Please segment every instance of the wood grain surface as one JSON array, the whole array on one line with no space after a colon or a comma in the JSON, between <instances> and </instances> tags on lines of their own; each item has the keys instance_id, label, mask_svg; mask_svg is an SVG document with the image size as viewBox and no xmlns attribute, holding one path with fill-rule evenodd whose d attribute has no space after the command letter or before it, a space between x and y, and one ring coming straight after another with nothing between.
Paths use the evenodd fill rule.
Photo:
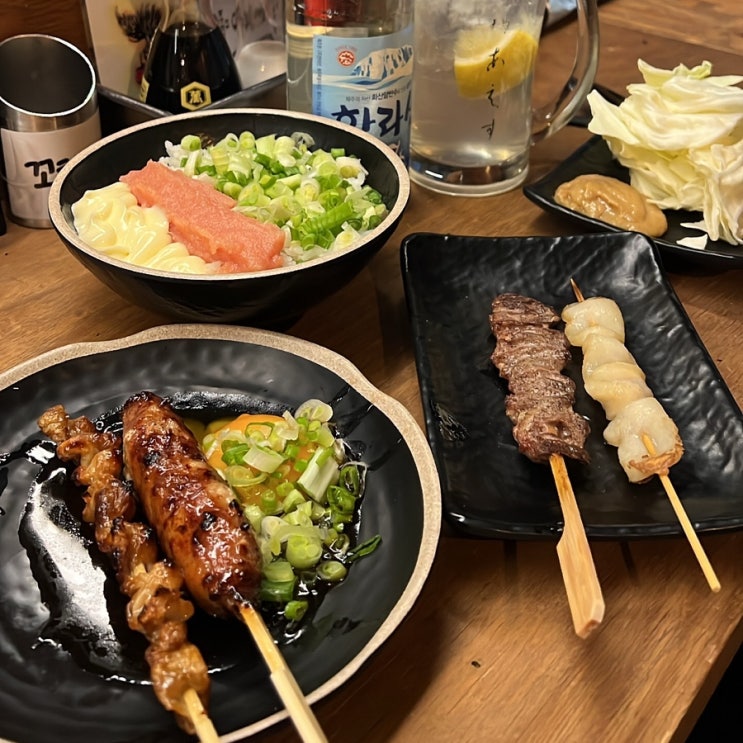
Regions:
<instances>
[{"instance_id":1,"label":"wood grain surface","mask_svg":"<svg viewBox=\"0 0 743 743\"><path fill-rule=\"evenodd\" d=\"M3 0L0 16L0 40L14 35L26 33L42 33L54 35L69 41L88 54L92 52L86 26L87 22L84 10L84 0ZM105 0L93 0L93 2L102 2Z\"/></svg>"},{"instance_id":2,"label":"wood grain surface","mask_svg":"<svg viewBox=\"0 0 743 743\"><path fill-rule=\"evenodd\" d=\"M365 743L407 743L448 741L657 742L684 741L743 637L743 533L706 536L702 542L723 586L712 595L684 539L594 543L592 549L606 604L604 624L585 641L574 636L554 543L471 540L444 531L431 574L415 607L391 638L344 687L314 707L329 740ZM419 231L499 236L571 234L575 225L543 212L517 191L478 200L440 196L414 186L410 204L396 233L367 269L287 330L345 355L376 385L402 402L424 425L399 266L399 244L404 235ZM10 222L7 235L0 237L0 314L3 324L0 370L63 344L120 337L169 320L132 306L94 279L65 249L52 231L24 229ZM637 57L661 67L710 59L717 74L743 73L743 21L738 0L656 2L645 0L611 0L601 4L601 54L598 81L619 91L638 78ZM738 402L743 402L743 269L714 273L668 265L669 276L696 329ZM80 29L71 20L78 2L4 2L0 37L23 30L56 30L71 40ZM548 33L541 52L539 93L555 83L572 54L574 27L569 22ZM569 155L588 135L585 130L570 126L534 148L530 178L536 179ZM259 743L286 743L297 738L288 722L257 736Z\"/></svg>"}]
</instances>

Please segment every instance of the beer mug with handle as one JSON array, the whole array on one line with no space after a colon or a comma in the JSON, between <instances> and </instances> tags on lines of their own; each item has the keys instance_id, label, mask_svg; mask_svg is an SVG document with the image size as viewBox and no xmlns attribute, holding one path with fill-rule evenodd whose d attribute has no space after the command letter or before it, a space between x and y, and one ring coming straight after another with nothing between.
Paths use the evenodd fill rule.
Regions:
<instances>
[{"instance_id":1,"label":"beer mug with handle","mask_svg":"<svg viewBox=\"0 0 743 743\"><path fill-rule=\"evenodd\" d=\"M572 72L562 88L544 105L534 110L532 99L532 83L545 9L545 0L416 0L410 172L412 181L433 190L454 195L485 196L513 189L526 179L531 145L564 127L584 100L594 81L598 60L599 34L597 0L577 0L577 44Z\"/></svg>"}]
</instances>

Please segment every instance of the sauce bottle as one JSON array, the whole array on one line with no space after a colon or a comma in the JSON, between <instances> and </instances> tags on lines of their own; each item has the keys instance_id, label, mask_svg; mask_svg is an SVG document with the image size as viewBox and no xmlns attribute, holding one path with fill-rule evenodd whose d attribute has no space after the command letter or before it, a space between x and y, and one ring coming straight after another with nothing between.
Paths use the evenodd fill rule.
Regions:
<instances>
[{"instance_id":1,"label":"sauce bottle","mask_svg":"<svg viewBox=\"0 0 743 743\"><path fill-rule=\"evenodd\" d=\"M197 110L239 91L241 87L239 75L229 46L213 14L210 0L168 0L164 5L161 22L153 37L144 70L140 93L140 100L154 107L174 113Z\"/></svg>"}]
</instances>

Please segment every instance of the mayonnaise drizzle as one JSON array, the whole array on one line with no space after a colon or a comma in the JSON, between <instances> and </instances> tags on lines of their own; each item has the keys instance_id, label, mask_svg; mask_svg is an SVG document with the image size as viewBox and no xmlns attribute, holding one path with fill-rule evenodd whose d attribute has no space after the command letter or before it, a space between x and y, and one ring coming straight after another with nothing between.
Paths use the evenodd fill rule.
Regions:
<instances>
[{"instance_id":1,"label":"mayonnaise drizzle","mask_svg":"<svg viewBox=\"0 0 743 743\"><path fill-rule=\"evenodd\" d=\"M163 211L157 207L141 207L127 185L119 181L103 188L86 191L82 198L72 206L75 228L83 241L90 246L111 257L145 267L167 271L196 274L215 273L219 265L205 262L202 258L190 254L182 243L171 241L168 221Z\"/></svg>"}]
</instances>

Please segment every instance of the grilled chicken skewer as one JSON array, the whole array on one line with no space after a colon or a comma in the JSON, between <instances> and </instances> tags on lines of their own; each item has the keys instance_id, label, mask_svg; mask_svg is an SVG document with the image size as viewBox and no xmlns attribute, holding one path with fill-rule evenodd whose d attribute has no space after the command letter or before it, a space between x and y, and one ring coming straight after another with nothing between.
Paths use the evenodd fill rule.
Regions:
<instances>
[{"instance_id":1,"label":"grilled chicken skewer","mask_svg":"<svg viewBox=\"0 0 743 743\"><path fill-rule=\"evenodd\" d=\"M204 610L216 616L237 618L248 626L271 673L271 679L304 741L326 741L316 719L284 661L254 605L261 579L260 553L252 531L242 515L231 489L208 464L194 436L165 401L153 393L143 392L130 398L123 407L123 456L126 472L133 482L149 522L156 531L162 549L181 571L190 594Z\"/></svg>"},{"instance_id":2,"label":"grilled chicken skewer","mask_svg":"<svg viewBox=\"0 0 743 743\"><path fill-rule=\"evenodd\" d=\"M497 342L491 360L508 383L509 393L506 399L506 413L513 424L513 434L520 452L535 462L550 464L561 504L564 525L557 549L576 633L584 639L603 620L605 607L590 549L564 461L564 455L584 463L588 461L585 443L589 430L587 422L573 410L575 383L561 373L570 357L569 344L563 333L552 327L561 319L554 309L532 298L507 293L499 295L493 300L490 317L491 328Z\"/></svg>"},{"instance_id":3,"label":"grilled chicken skewer","mask_svg":"<svg viewBox=\"0 0 743 743\"><path fill-rule=\"evenodd\" d=\"M83 521L94 525L96 543L101 552L108 555L115 569L121 592L128 596L127 619L130 628L144 635L149 642L146 655L155 694L162 705L174 713L179 726L192 735L196 733L203 743L217 741L217 735L204 709L208 702L210 684L206 665L199 651L186 637L186 622L193 615L194 607L182 594L183 579L179 571L168 562L159 559L159 548L151 527L135 519L138 508L134 494L122 479L121 440L116 434L98 431L89 419L83 417L71 419L60 404L47 410L38 421L39 428L56 443L58 456L77 465L73 475L75 481L86 488Z\"/></svg>"},{"instance_id":4,"label":"grilled chicken skewer","mask_svg":"<svg viewBox=\"0 0 743 743\"><path fill-rule=\"evenodd\" d=\"M163 551L181 571L190 596L205 612L220 617L239 617L240 606L255 601L261 580L261 557L253 532L243 516L231 488L207 463L194 436L166 403L154 394L145 392L129 398L122 411L123 431L123 458L127 477L131 478L149 523L154 528Z\"/></svg>"}]
</instances>

